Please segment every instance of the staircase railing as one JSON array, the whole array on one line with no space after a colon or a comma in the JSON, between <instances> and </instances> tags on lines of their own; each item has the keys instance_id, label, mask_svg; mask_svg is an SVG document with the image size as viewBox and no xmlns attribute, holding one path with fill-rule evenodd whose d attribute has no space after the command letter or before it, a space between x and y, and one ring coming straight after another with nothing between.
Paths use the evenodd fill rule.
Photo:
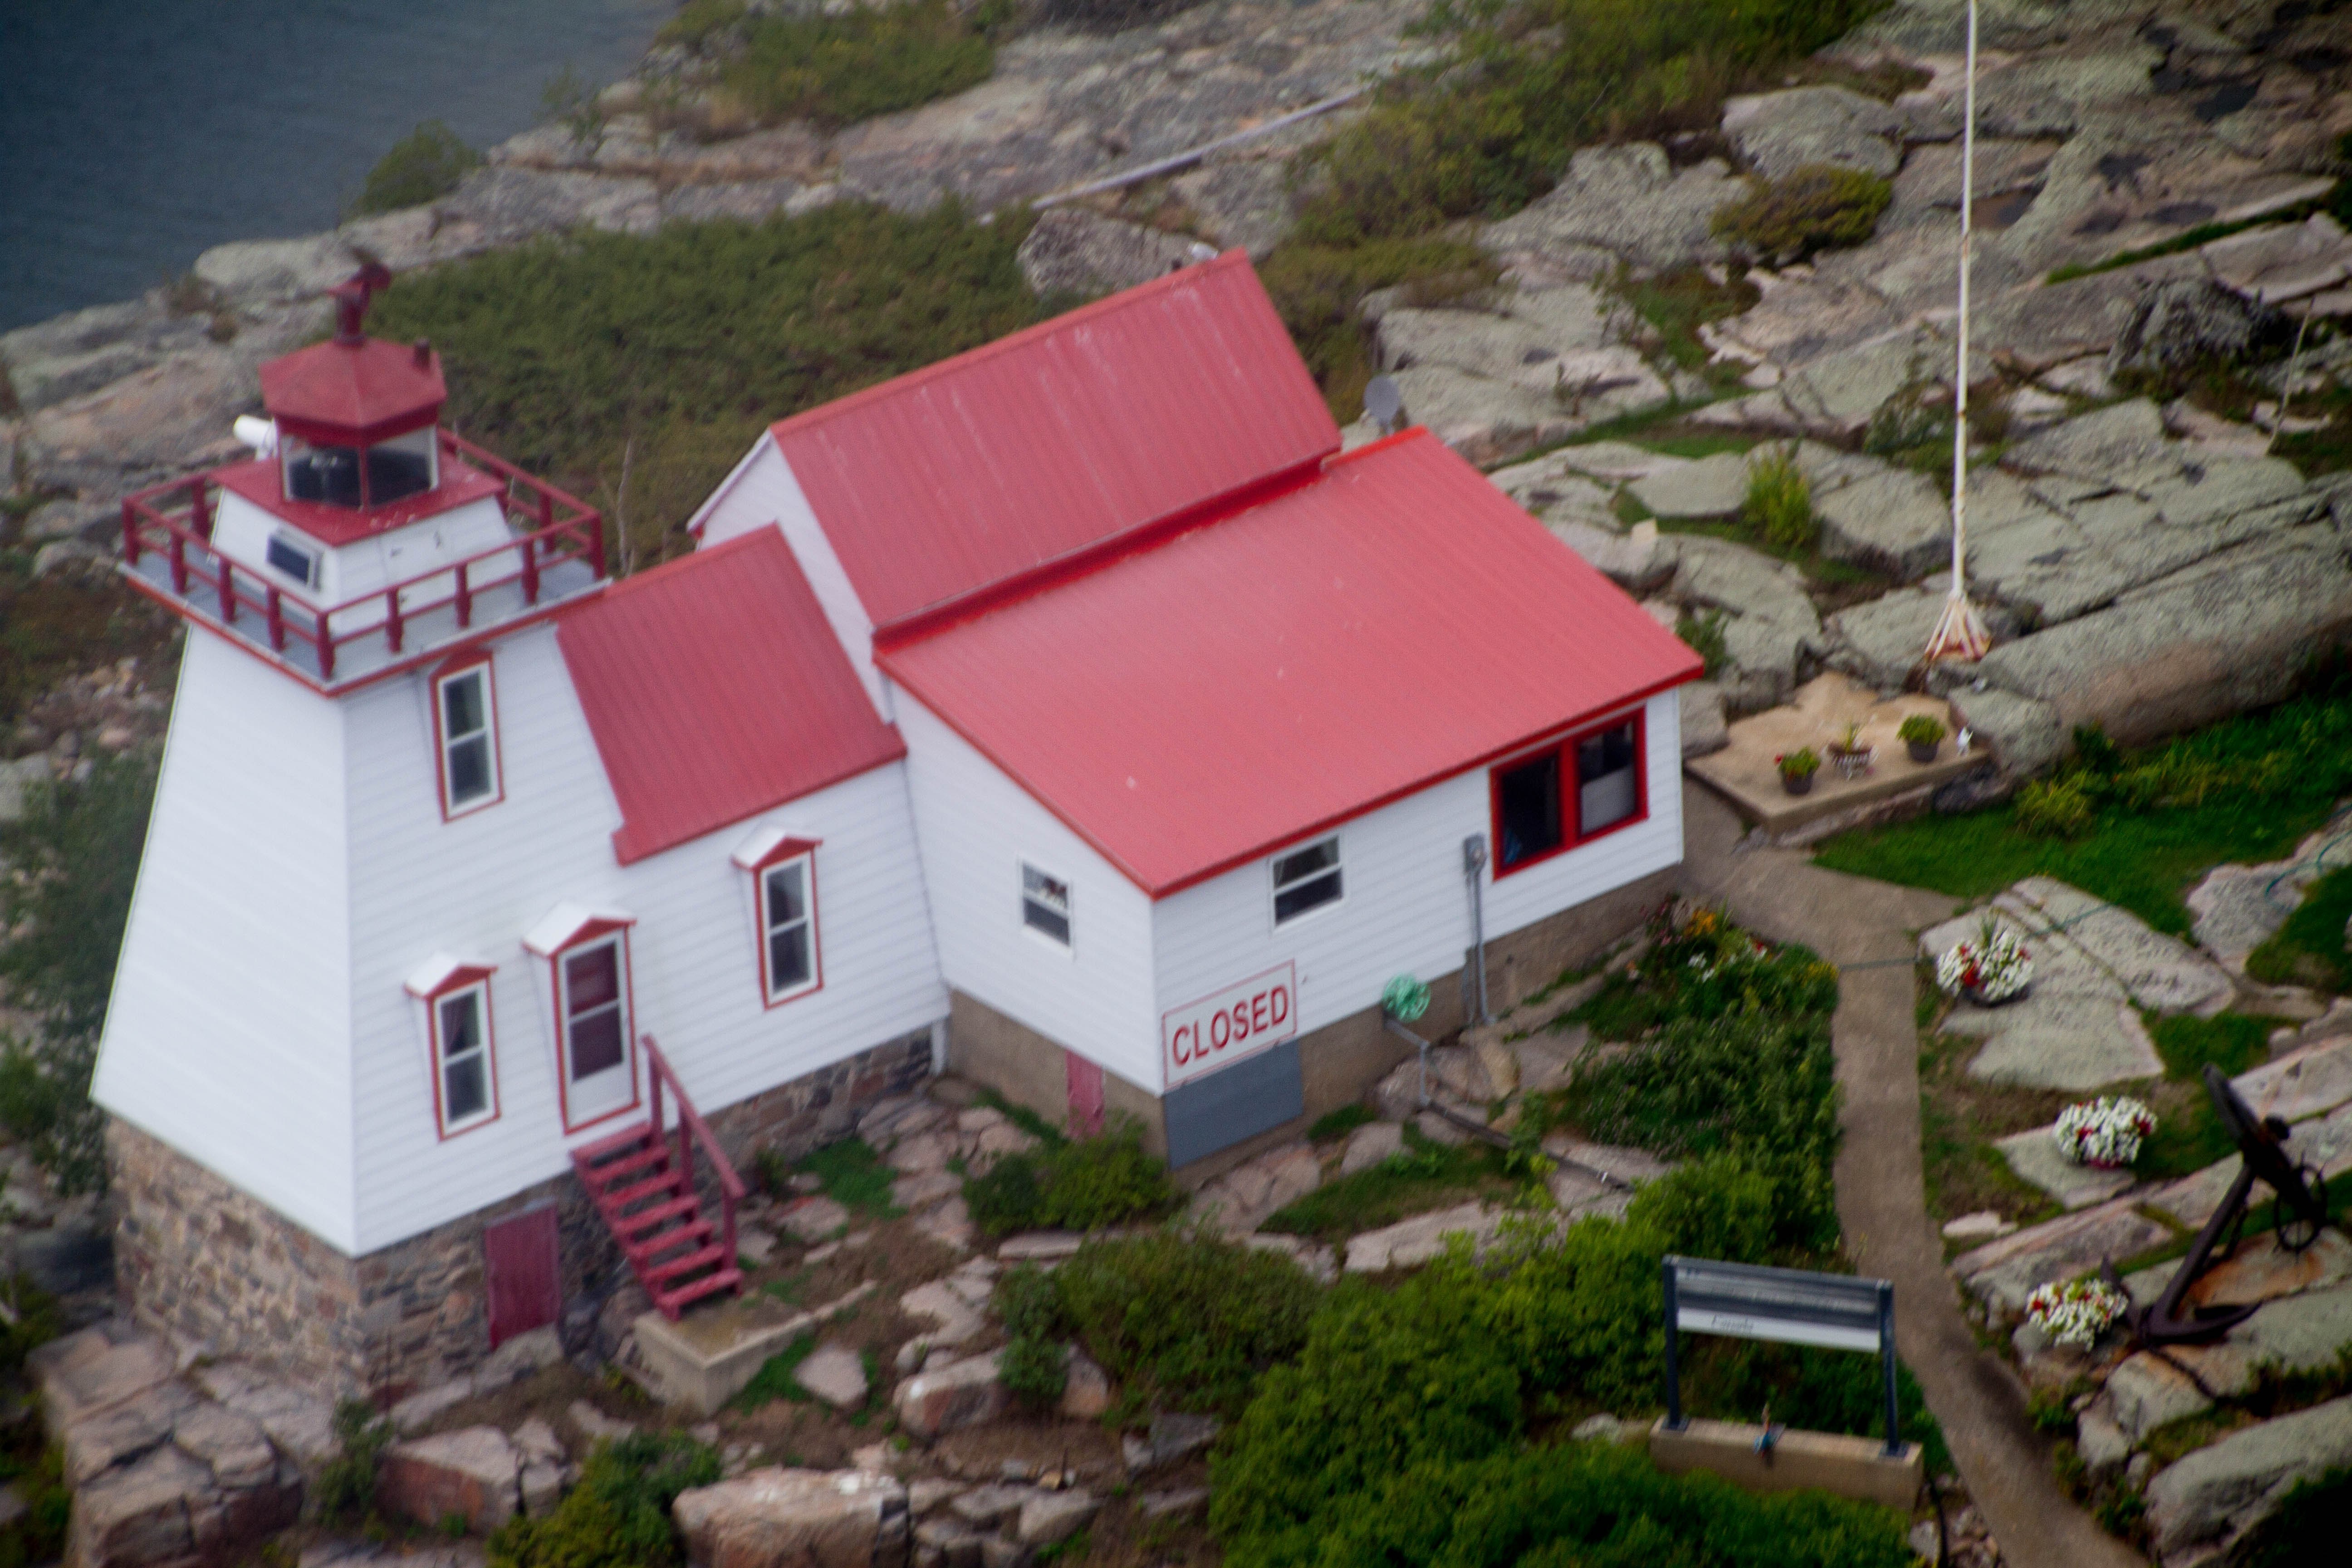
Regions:
<instances>
[{"instance_id":1,"label":"staircase railing","mask_svg":"<svg viewBox=\"0 0 2352 1568\"><path fill-rule=\"evenodd\" d=\"M748 1195L745 1185L651 1035L641 1035L649 1083L650 1127L656 1140L666 1136L663 1098L665 1084L675 1098L677 1111L677 1158L688 1194L695 1190L693 1151L698 1144L708 1157L716 1175L721 1197L723 1260L721 1267L733 1267L737 1256L737 1205Z\"/></svg>"}]
</instances>

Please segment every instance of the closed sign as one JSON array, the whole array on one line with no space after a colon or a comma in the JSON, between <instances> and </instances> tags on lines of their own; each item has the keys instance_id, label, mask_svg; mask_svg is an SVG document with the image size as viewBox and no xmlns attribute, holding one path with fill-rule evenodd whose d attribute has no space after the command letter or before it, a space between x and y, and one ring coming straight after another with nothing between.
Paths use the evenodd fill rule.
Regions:
<instances>
[{"instance_id":1,"label":"closed sign","mask_svg":"<svg viewBox=\"0 0 2352 1568\"><path fill-rule=\"evenodd\" d=\"M1295 963L1288 963L1162 1016L1163 1052L1167 1080L1171 1087L1201 1077L1241 1058L1288 1039L1296 1034L1297 999Z\"/></svg>"}]
</instances>

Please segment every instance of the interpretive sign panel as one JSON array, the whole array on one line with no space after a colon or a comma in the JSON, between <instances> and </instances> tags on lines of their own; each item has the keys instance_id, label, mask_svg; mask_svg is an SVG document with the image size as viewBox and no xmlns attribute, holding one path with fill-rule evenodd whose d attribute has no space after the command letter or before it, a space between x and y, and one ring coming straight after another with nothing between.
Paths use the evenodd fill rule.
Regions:
<instances>
[{"instance_id":1,"label":"interpretive sign panel","mask_svg":"<svg viewBox=\"0 0 2352 1568\"><path fill-rule=\"evenodd\" d=\"M1663 1268L1666 1339L1668 1426L1679 1429L1683 1424L1679 1398L1677 1338L1680 1332L1696 1332L1879 1353L1884 1361L1887 1453L1900 1452L1893 1323L1893 1287L1890 1281L1668 1256Z\"/></svg>"}]
</instances>

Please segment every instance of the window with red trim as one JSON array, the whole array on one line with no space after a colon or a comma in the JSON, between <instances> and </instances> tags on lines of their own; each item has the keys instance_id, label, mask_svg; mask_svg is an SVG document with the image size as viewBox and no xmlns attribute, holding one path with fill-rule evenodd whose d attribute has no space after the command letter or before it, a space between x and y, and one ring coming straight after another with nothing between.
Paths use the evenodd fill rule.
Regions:
<instances>
[{"instance_id":1,"label":"window with red trim","mask_svg":"<svg viewBox=\"0 0 2352 1568\"><path fill-rule=\"evenodd\" d=\"M773 828L762 828L737 850L732 860L752 879L757 958L763 1001L772 1007L821 989L823 979L814 854L822 843L814 838L793 836Z\"/></svg>"},{"instance_id":2,"label":"window with red trim","mask_svg":"<svg viewBox=\"0 0 2352 1568\"><path fill-rule=\"evenodd\" d=\"M1496 875L1506 875L1602 835L1645 819L1647 804L1643 765L1643 715L1639 710L1609 723L1574 735L1493 768L1490 777Z\"/></svg>"},{"instance_id":3,"label":"window with red trim","mask_svg":"<svg viewBox=\"0 0 2352 1568\"><path fill-rule=\"evenodd\" d=\"M418 997L426 1011L436 1126L444 1139L497 1120L499 1110L488 968L467 966L450 971L434 990Z\"/></svg>"},{"instance_id":4,"label":"window with red trim","mask_svg":"<svg viewBox=\"0 0 2352 1568\"><path fill-rule=\"evenodd\" d=\"M772 1005L816 990L821 984L813 855L805 852L763 868L758 874L763 982L766 998Z\"/></svg>"},{"instance_id":5,"label":"window with red trim","mask_svg":"<svg viewBox=\"0 0 2352 1568\"><path fill-rule=\"evenodd\" d=\"M502 797L502 774L496 727L496 699L491 665L486 658L457 668L446 668L433 677L432 685L439 793L446 820L497 804Z\"/></svg>"}]
</instances>

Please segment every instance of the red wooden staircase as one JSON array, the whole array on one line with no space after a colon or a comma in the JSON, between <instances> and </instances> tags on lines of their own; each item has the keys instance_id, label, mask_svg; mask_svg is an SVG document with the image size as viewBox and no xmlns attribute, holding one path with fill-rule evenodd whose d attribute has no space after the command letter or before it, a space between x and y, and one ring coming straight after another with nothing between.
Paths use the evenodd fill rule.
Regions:
<instances>
[{"instance_id":1,"label":"red wooden staircase","mask_svg":"<svg viewBox=\"0 0 2352 1568\"><path fill-rule=\"evenodd\" d=\"M572 1151L572 1164L641 1284L666 1318L676 1321L689 1303L723 1292L740 1292L742 1282L736 1241L736 1209L747 1191L652 1037L640 1037L650 1089L648 1119L609 1137ZM697 1144L710 1161L719 1187L721 1214L717 1225L703 1215L695 1185L693 1158ZM663 1135L665 1085L677 1101L675 1145Z\"/></svg>"}]
</instances>

